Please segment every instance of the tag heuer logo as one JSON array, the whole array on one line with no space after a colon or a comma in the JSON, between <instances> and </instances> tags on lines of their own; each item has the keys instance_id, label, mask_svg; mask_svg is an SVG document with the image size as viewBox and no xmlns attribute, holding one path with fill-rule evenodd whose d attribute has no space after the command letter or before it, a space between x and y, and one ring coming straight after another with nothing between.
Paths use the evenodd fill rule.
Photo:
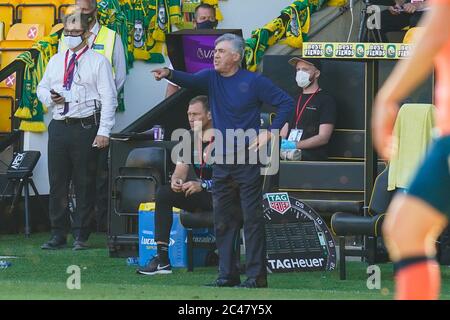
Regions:
<instances>
[{"instance_id":1,"label":"tag heuer logo","mask_svg":"<svg viewBox=\"0 0 450 320\"><path fill-rule=\"evenodd\" d=\"M292 207L289 199L288 193L268 193L267 196L270 208L281 214L283 214Z\"/></svg>"}]
</instances>

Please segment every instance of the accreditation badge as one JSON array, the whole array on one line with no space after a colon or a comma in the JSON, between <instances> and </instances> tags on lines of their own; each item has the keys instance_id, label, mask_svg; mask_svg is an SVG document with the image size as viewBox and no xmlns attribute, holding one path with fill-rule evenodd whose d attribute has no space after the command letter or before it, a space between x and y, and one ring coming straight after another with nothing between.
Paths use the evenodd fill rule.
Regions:
<instances>
[{"instance_id":1,"label":"accreditation badge","mask_svg":"<svg viewBox=\"0 0 450 320\"><path fill-rule=\"evenodd\" d=\"M288 139L288 141L300 142L303 132L303 130L301 129L292 129L290 132Z\"/></svg>"}]
</instances>

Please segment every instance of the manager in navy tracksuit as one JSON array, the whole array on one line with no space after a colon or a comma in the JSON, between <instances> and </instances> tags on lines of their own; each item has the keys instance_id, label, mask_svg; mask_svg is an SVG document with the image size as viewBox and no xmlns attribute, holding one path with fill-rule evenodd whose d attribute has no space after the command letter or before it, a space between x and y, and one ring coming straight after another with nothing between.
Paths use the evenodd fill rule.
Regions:
<instances>
[{"instance_id":1,"label":"manager in navy tracksuit","mask_svg":"<svg viewBox=\"0 0 450 320\"><path fill-rule=\"evenodd\" d=\"M224 149L222 155L216 147L215 154L216 163L213 168L213 202L216 239L219 255L219 277L212 285L221 287L236 286L251 288L260 287L267 287L265 231L262 209L262 178L259 164L251 164L248 160L249 140L244 144ZM166 78L180 86L208 91L214 128L222 133L224 140L224 146L235 141L225 141L226 129L260 129L260 109L263 101L279 109L270 129L280 129L287 120L294 108L294 103L291 97L263 76L240 68L241 62L244 56L244 42L241 37L231 34L224 34L215 41L214 69L206 69L194 74L190 74L165 68L153 70L156 80ZM246 252L246 270L247 280L240 284L238 267L236 263L240 220L233 209L237 187L243 215ZM233 164L216 164L219 157L227 158L226 153L234 160ZM236 164L236 154L246 152L246 164ZM269 135L260 133L260 145L267 141Z\"/></svg>"}]
</instances>

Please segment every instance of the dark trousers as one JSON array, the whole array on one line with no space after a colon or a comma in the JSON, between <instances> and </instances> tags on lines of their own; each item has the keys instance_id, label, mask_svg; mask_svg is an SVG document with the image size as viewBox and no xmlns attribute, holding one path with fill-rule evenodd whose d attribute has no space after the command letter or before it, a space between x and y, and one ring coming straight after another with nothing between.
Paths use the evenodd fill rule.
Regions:
<instances>
[{"instance_id":1,"label":"dark trousers","mask_svg":"<svg viewBox=\"0 0 450 320\"><path fill-rule=\"evenodd\" d=\"M219 279L234 279L239 278L239 271L237 263L239 251L239 235L242 218L244 231L246 254L246 275L250 278L266 278L265 222L263 217L262 204L262 177L260 171L260 165L222 165L216 164L213 168L213 199L216 240L219 256ZM236 201L240 201L241 211L236 210Z\"/></svg>"},{"instance_id":2,"label":"dark trousers","mask_svg":"<svg viewBox=\"0 0 450 320\"><path fill-rule=\"evenodd\" d=\"M200 210L212 210L212 197L210 192L202 191L191 195L187 198L183 192L178 193L173 191L170 185L163 185L158 188L156 199L155 216L155 241L160 242L169 243L170 232L173 221L173 207L179 208L190 212L194 212Z\"/></svg>"},{"instance_id":3,"label":"dark trousers","mask_svg":"<svg viewBox=\"0 0 450 320\"><path fill-rule=\"evenodd\" d=\"M49 204L49 215L51 223L52 234L58 236L65 238L69 230L70 222L70 212L68 209L68 201L69 185L71 178L74 184L76 200L76 209L72 217L72 222L71 226L74 238L85 242L89 236L89 226L90 214L93 208L94 200L95 177L96 167L97 148L93 148L92 144L96 136L98 130L98 126L90 124L67 124L63 121L52 120L48 128L49 139L48 140L48 167L50 187Z\"/></svg>"},{"instance_id":4,"label":"dark trousers","mask_svg":"<svg viewBox=\"0 0 450 320\"><path fill-rule=\"evenodd\" d=\"M389 42L389 41L386 35L387 32L400 31L404 28L409 26L414 28L418 23L421 17L423 12L415 12L411 14L403 12L398 15L394 15L389 12L389 10L386 10L381 13L380 20L381 25L380 34L383 42Z\"/></svg>"},{"instance_id":5,"label":"dark trousers","mask_svg":"<svg viewBox=\"0 0 450 320\"><path fill-rule=\"evenodd\" d=\"M97 159L97 170L95 182L96 186L95 191L95 212L94 216L96 224L96 230L100 232L106 231L107 227L108 196L109 172L108 157L109 151L109 147L101 149L97 151L98 156Z\"/></svg>"}]
</instances>

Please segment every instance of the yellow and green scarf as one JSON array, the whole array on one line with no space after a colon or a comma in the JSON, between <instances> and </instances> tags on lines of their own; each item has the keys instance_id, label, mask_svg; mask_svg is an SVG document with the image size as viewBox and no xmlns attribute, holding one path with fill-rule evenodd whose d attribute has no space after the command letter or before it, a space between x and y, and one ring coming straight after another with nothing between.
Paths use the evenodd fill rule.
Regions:
<instances>
[{"instance_id":1,"label":"yellow and green scarf","mask_svg":"<svg viewBox=\"0 0 450 320\"><path fill-rule=\"evenodd\" d=\"M248 71L256 71L257 67L261 61L267 48L280 41L280 42L296 48L301 48L304 40L307 38L307 33L309 32L311 11L308 0L295 1L289 6L283 9L280 16L270 22L263 27L253 31L250 38L246 40L245 59ZM325 0L315 0L323 2Z\"/></svg>"},{"instance_id":2,"label":"yellow and green scarf","mask_svg":"<svg viewBox=\"0 0 450 320\"><path fill-rule=\"evenodd\" d=\"M47 113L47 109L39 100L36 93L37 86L39 82L37 69L38 65L36 65L29 51L26 51L18 56L16 60L22 61L25 65L23 83L22 96L19 103L19 107L13 115L18 118L23 119L20 124L19 129L25 131L38 132L42 132L46 131L46 126L44 122L44 114Z\"/></svg>"}]
</instances>

